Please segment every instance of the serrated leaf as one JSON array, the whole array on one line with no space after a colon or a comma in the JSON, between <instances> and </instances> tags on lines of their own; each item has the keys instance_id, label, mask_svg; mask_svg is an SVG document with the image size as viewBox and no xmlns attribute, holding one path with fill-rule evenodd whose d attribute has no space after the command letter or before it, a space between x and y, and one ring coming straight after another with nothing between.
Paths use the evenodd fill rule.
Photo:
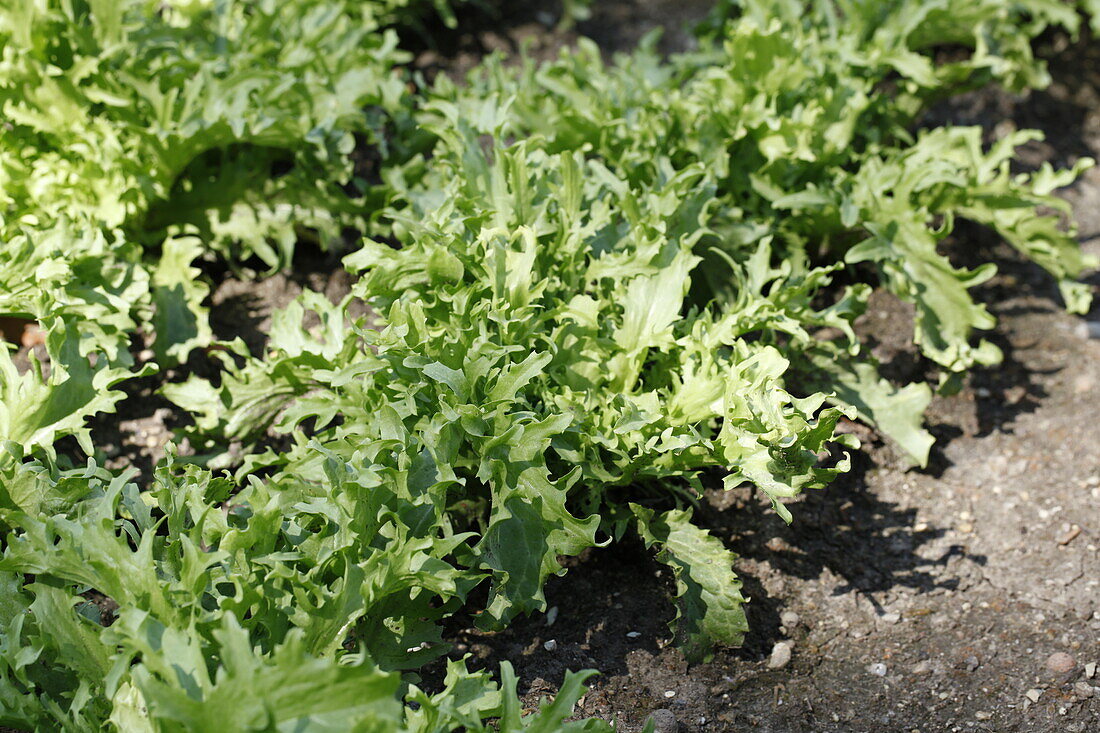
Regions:
<instances>
[{"instance_id":1,"label":"serrated leaf","mask_svg":"<svg viewBox=\"0 0 1100 733\"><path fill-rule=\"evenodd\" d=\"M657 547L657 559L672 569L676 585L678 616L670 625L674 632L676 642L690 662L709 660L714 645L739 646L749 628L742 604L746 602L740 591L741 583L732 570L735 555L724 547L720 540L691 523L691 511L671 510L658 515L653 510L631 503L630 508L636 518L638 531L647 547Z\"/></svg>"}]
</instances>

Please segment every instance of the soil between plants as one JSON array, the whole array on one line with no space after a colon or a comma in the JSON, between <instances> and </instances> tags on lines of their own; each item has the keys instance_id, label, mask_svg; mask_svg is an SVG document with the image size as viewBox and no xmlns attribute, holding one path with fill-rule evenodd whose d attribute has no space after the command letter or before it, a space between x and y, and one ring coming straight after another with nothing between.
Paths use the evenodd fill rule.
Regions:
<instances>
[{"instance_id":1,"label":"soil between plants","mask_svg":"<svg viewBox=\"0 0 1100 733\"><path fill-rule=\"evenodd\" d=\"M721 651L709 663L690 666L668 645L671 579L640 545L621 545L569 560L569 574L552 580L545 593L553 614L521 619L505 632L484 635L456 620L449 629L455 656L471 653L475 667L514 663L529 708L554 691L566 669L601 669L577 714L618 720L623 731L637 731L652 714L660 731L1031 731L1083 733L1100 729L1100 671L1089 679L1086 668L1100 659L1100 307L1084 319L1064 314L1051 279L984 232L961 229L950 246L956 258L993 257L1001 273L976 293L1000 320L990 338L1006 352L1002 366L974 373L958 395L936 398L927 420L939 440L929 470L908 470L871 430L850 424L864 441L852 472L827 489L792 501L793 523L787 526L751 491L711 492L698 513L700 521L741 556L735 568L745 584L751 630L742 649ZM1024 149L1023 167L1100 154L1100 43L1052 37L1043 43L1056 82L1047 90L1019 98L994 89L968 95L936 110L928 122L983 125L991 140L1016 127L1040 127L1048 139ZM570 30L557 29L553 6L518 11L495 28L464 30L450 56L434 51L421 56L423 68L458 74L489 49L513 50L525 42L544 58L587 34L609 52L630 48L650 28L666 27L662 50L677 50L689 42L683 24L701 18L709 2L597 0L594 17ZM347 284L327 261L305 273L249 282L223 278L213 293L214 323L220 337L238 335L259 350L271 311L306 287L342 295ZM116 416L98 423L97 433L119 448L115 461L148 468L161 454L177 417L141 383ZM926 371L911 342L911 312L886 294L877 294L859 329L894 377L918 380ZM1100 173L1090 172L1067 191L1087 250L1100 255ZM779 641L791 644L791 660L781 668L768 667L769 654ZM1067 669L1053 673L1046 662L1057 651L1073 657ZM1100 276L1089 280L1100 297Z\"/></svg>"}]
</instances>

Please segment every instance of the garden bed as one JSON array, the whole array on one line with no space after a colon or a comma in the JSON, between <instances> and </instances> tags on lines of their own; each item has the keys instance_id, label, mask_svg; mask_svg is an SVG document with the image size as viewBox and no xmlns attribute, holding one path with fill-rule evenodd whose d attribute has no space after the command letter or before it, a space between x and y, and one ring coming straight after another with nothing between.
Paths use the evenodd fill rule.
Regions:
<instances>
[{"instance_id":1,"label":"garden bed","mask_svg":"<svg viewBox=\"0 0 1100 733\"><path fill-rule=\"evenodd\" d=\"M450 658L472 655L471 667L496 671L504 660L515 666L526 707L555 692L567 670L600 669L575 714L617 720L624 731L638 731L651 716L659 732L740 730L787 731L1091 731L1100 723L1100 346L1100 306L1085 318L1064 314L1055 284L1041 269L977 227L959 227L944 247L958 264L995 260L999 274L973 291L999 320L990 338L1005 354L1003 365L970 373L957 395L936 397L926 418L937 440L928 469L912 469L873 429L845 420L839 432L855 432L863 442L849 474L793 501L790 526L772 511L770 499L745 488L722 492L716 479L696 518L740 557L734 569L744 582L750 630L741 649L720 650L711 662L689 665L671 643L673 579L637 540L561 559L574 570L546 586L548 613L518 618L505 632L480 632L465 613L447 621L445 639L455 644ZM1018 164L1032 169L1046 160L1066 167L1082 156L1100 153L1100 80L1081 70L1099 69L1100 43L1049 34L1039 41L1056 82L1047 90L1018 97L991 87L936 107L927 121L982 125L990 142L1017 128L1041 128L1048 140L1026 146ZM488 28L481 20L448 32L448 43L420 52L412 66L458 77L491 50L513 53L522 46L542 60L588 35L608 54L633 48L646 33L661 27L663 52L683 51L693 37L682 28L705 14L709 1L604 0L578 26L560 26L552 8L526 8ZM252 354L261 353L273 314L307 288L337 301L349 292L348 276L335 257L299 250L291 272L249 282L220 269L212 273L211 325L216 338L242 337ZM108 468L137 467L146 481L175 431L190 419L156 394L157 386L209 371L208 355L196 352L187 363L157 376L129 381L117 412L93 419L93 437L109 456ZM921 381L932 373L914 345L912 308L880 290L856 328L891 379ZM1087 251L1100 255L1100 173L1093 169L1063 194L1073 207ZM428 687L442 678L442 661L422 672Z\"/></svg>"}]
</instances>

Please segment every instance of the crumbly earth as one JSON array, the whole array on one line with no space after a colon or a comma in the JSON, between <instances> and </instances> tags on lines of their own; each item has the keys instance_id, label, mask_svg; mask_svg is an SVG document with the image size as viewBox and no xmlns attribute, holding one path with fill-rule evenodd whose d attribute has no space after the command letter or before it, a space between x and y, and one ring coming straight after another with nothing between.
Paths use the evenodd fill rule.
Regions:
<instances>
[{"instance_id":1,"label":"crumbly earth","mask_svg":"<svg viewBox=\"0 0 1100 733\"><path fill-rule=\"evenodd\" d=\"M1065 315L1049 278L983 232L961 229L950 246L961 263L992 256L1002 271L976 293L1000 319L992 338L1006 353L1003 366L974 373L960 393L934 401L928 420L939 440L929 470L907 470L888 446L863 426L849 425L865 441L851 473L827 489L792 501L793 523L787 526L750 490L709 494L698 519L740 556L736 568L745 585L751 629L742 649L721 651L709 663L690 666L668 645L671 579L640 545L624 544L568 560L569 572L545 590L551 613L521 620L505 632L486 635L459 618L449 630L456 655L471 653L475 666L513 662L529 707L554 691L566 669L600 669L577 713L618 720L623 731L637 731L651 715L660 731L1030 731L1083 733L1100 727L1100 306L1084 319ZM935 111L928 123L981 124L992 140L1017 126L1043 128L1048 139L1024 149L1022 168L1048 160L1063 166L1100 150L1100 44L1053 36L1044 43L1056 82L1048 90L1017 98L992 89L966 96ZM696 0L598 0L592 18L571 29L556 28L557 16L538 2L496 27L462 30L453 47L423 52L417 63L425 70L459 74L487 50L513 51L525 42L542 59L587 34L609 52L629 48L651 28L665 27L663 50L680 49L688 42L683 23L700 19L709 3ZM221 337L239 335L258 351L270 312L306 286L340 296L347 284L322 261L296 277L278 276L254 283L222 277L212 296L215 329ZM151 394L156 382L141 382L116 416L96 422L99 438L115 445L115 460L149 469L180 417ZM931 374L913 349L910 310L879 293L859 327L892 376L912 380ZM1100 255L1100 173L1093 171L1064 193L1075 209L1085 247ZM768 660L781 642L791 651L788 663L772 669ZM1100 276L1090 279L1100 296Z\"/></svg>"}]
</instances>

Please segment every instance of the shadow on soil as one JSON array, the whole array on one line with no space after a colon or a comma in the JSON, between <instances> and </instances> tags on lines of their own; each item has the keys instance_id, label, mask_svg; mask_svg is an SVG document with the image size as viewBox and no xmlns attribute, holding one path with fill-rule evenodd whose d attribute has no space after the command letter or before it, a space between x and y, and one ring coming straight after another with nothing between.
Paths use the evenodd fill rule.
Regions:
<instances>
[{"instance_id":1,"label":"shadow on soil","mask_svg":"<svg viewBox=\"0 0 1100 733\"><path fill-rule=\"evenodd\" d=\"M883 500L868 491L868 474L874 466L866 453L854 455L854 470L827 490L807 493L793 509L794 521L788 526L774 513L769 503L754 496L749 489L738 489L722 495L710 495L711 503L700 515L701 523L722 539L729 538L729 545L743 559L766 565L766 571L810 581L830 574L837 579L832 595L856 592L872 605L878 615L884 612L872 595L901 586L925 593L938 588L955 589L957 581L936 571L957 555L984 566L985 556L968 553L962 545L952 545L945 554L930 561L917 552L924 545L945 535L946 529L928 526L914 528L917 512ZM739 570L751 602L748 606L750 631L739 654L755 660L766 657L775 642L783 638L779 628L780 603L768 597L759 581Z\"/></svg>"},{"instance_id":2,"label":"shadow on soil","mask_svg":"<svg viewBox=\"0 0 1100 733\"><path fill-rule=\"evenodd\" d=\"M985 305L998 320L1020 322L1028 316L1061 311L1064 305L1053 277L1033 262L1025 259L992 232L976 225L960 223L959 238L967 243L951 260L972 268L983 262L994 262L999 270L994 278L972 290L975 301ZM974 370L970 385L975 395L976 436L981 437L996 432L1012 432L1014 422L1022 415L1034 412L1048 394L1042 385L1046 378L1061 370L1026 362L1020 354L1033 353L1045 334L1018 332L1001 328L980 335L1001 349L1003 361L994 367Z\"/></svg>"},{"instance_id":3,"label":"shadow on soil","mask_svg":"<svg viewBox=\"0 0 1100 733\"><path fill-rule=\"evenodd\" d=\"M884 614L873 595L900 585L924 593L940 588L954 589L958 582L937 570L957 555L984 566L986 559L954 544L938 558L928 559L917 553L922 546L945 535L946 530L934 526L914 529L915 511L881 500L867 490L867 473L874 467L867 454L856 454L854 472L825 491L809 493L792 508L796 520L787 526L766 502L748 488L709 492L697 515L698 521L740 556L734 567L751 602L746 607L750 630L736 655L746 660L766 659L776 641L785 638L780 628L781 601L766 592L761 572L813 580L829 573L837 579L833 595L856 592ZM449 656L473 655L471 666L495 669L502 660L512 661L525 686L520 692L538 692L544 681L558 682L566 671L597 666L605 676L628 674L628 654L640 650L656 655L672 635L666 625L675 618L672 577L638 542L626 541L570 560L570 573L547 584L546 597L554 619L542 613L516 621L506 630L495 634L474 629L472 617L456 618L444 636L456 645ZM443 671L441 664L427 676L429 682Z\"/></svg>"},{"instance_id":4,"label":"shadow on soil","mask_svg":"<svg viewBox=\"0 0 1100 733\"><path fill-rule=\"evenodd\" d=\"M519 677L521 694L538 691L546 683L548 692L556 688L566 671L597 667L604 676L628 674L626 656L637 649L657 653L662 640L671 636L667 626L676 614L670 599L674 590L668 573L638 541L625 540L605 548L588 551L576 558L560 558L570 570L566 576L551 578L545 588L548 612L515 619L503 632L486 632L475 628L475 617L464 613L449 619L443 637L455 645L448 656L454 660L470 654L469 667L496 670L505 659L513 664ZM445 671L441 659L424 674L428 685L438 685ZM472 599L471 608L484 607L485 586L478 590L482 597Z\"/></svg>"}]
</instances>

